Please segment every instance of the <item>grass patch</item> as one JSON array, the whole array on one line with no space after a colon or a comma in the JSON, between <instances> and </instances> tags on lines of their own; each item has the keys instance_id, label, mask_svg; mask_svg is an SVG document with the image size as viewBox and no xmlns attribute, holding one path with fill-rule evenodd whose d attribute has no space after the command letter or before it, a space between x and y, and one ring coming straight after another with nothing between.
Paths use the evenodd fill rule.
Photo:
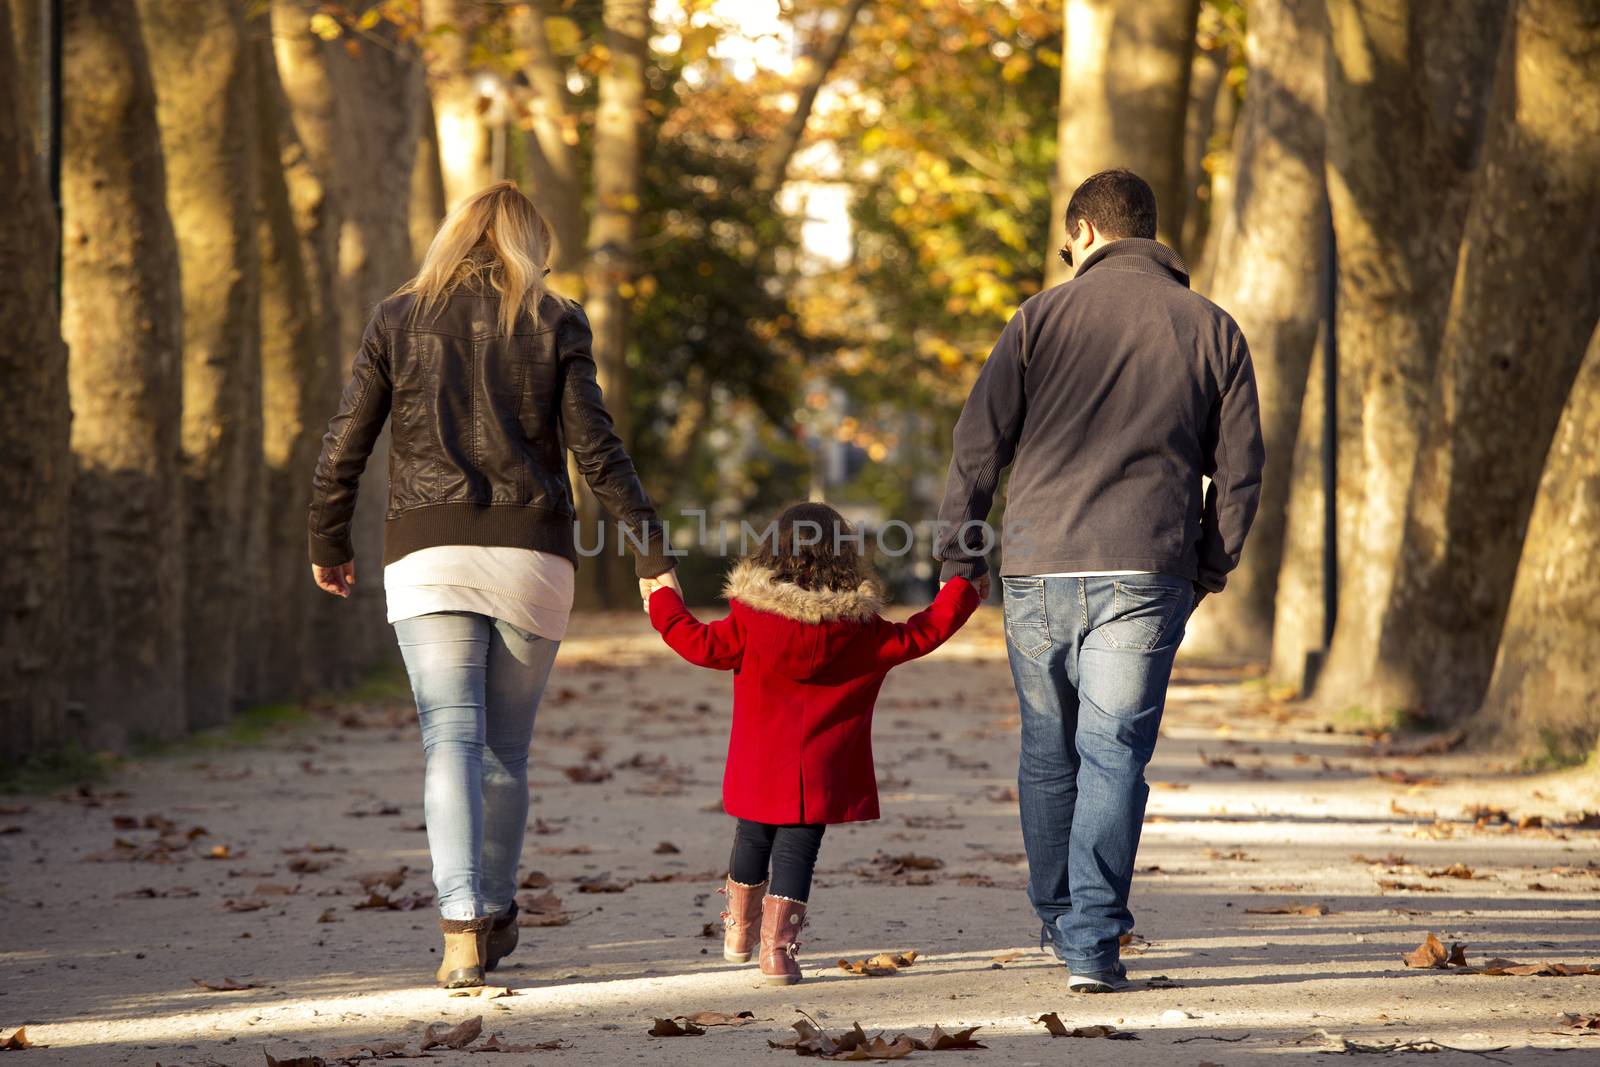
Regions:
<instances>
[{"instance_id":1,"label":"grass patch","mask_svg":"<svg viewBox=\"0 0 1600 1067\"><path fill-rule=\"evenodd\" d=\"M30 754L14 765L0 765L0 794L46 794L81 785L95 784L104 781L114 769L122 763L122 758L112 753L88 751L75 743L43 752Z\"/></svg>"},{"instance_id":2,"label":"grass patch","mask_svg":"<svg viewBox=\"0 0 1600 1067\"><path fill-rule=\"evenodd\" d=\"M170 741L132 740L129 757L141 759L180 758L254 747L321 722L318 716L300 703L281 702L256 706L239 711L229 722ZM124 756L108 752L89 752L75 741L55 748L30 754L13 764L0 766L0 794L47 794L83 785L102 783L125 762ZM392 664L374 670L352 686L318 696L319 704L410 702L412 690L402 665Z\"/></svg>"},{"instance_id":3,"label":"grass patch","mask_svg":"<svg viewBox=\"0 0 1600 1067\"><path fill-rule=\"evenodd\" d=\"M1350 704L1333 715L1333 725L1337 731L1347 733L1401 733L1431 728L1433 724L1419 720L1402 708L1378 709Z\"/></svg>"},{"instance_id":4,"label":"grass patch","mask_svg":"<svg viewBox=\"0 0 1600 1067\"><path fill-rule=\"evenodd\" d=\"M1595 746L1593 738L1580 731L1565 731L1540 726L1536 741L1521 762L1521 769L1530 772L1555 771L1586 765L1600 769L1600 749Z\"/></svg>"}]
</instances>

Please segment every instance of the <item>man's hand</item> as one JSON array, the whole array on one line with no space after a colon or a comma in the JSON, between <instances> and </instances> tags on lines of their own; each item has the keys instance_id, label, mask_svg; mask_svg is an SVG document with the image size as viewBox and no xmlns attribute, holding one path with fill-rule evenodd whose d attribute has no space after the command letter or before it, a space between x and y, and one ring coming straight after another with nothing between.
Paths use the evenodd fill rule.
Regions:
<instances>
[{"instance_id":1,"label":"man's hand","mask_svg":"<svg viewBox=\"0 0 1600 1067\"><path fill-rule=\"evenodd\" d=\"M356 580L353 559L340 565L328 567L312 564L313 580L318 587L331 594L343 598L348 598L350 594L350 587L354 585Z\"/></svg>"},{"instance_id":2,"label":"man's hand","mask_svg":"<svg viewBox=\"0 0 1600 1067\"><path fill-rule=\"evenodd\" d=\"M639 588L645 614L649 614L649 601L652 594L659 589L666 588L671 589L678 593L681 599L682 591L675 574L675 570L670 570L652 578L639 579Z\"/></svg>"}]
</instances>

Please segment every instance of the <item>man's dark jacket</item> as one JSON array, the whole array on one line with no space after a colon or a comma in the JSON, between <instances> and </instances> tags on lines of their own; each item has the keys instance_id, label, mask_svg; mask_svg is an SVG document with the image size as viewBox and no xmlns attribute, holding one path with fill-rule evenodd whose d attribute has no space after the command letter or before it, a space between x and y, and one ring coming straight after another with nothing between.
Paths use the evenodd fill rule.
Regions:
<instances>
[{"instance_id":1,"label":"man's dark jacket","mask_svg":"<svg viewBox=\"0 0 1600 1067\"><path fill-rule=\"evenodd\" d=\"M360 476L385 420L392 417L385 551L386 564L418 549L440 545L498 545L549 551L577 562L572 491L567 474L567 449L598 499L635 540L637 573L646 578L671 569L659 519L614 428L597 385L589 322L579 306L546 296L537 320L524 313L510 338L500 331L498 295L462 287L434 313L418 314L415 295L394 296L376 308L316 465L309 515L310 561L331 567L353 558L350 530Z\"/></svg>"},{"instance_id":2,"label":"man's dark jacket","mask_svg":"<svg viewBox=\"0 0 1600 1067\"><path fill-rule=\"evenodd\" d=\"M1175 252L1153 240L1129 239L1114 241L1088 256L1073 279L1030 298L1010 320L980 374L957 423L936 551L946 578L985 574L983 530L1002 470L1012 466L1001 538L1004 576L1081 571L1144 570L1186 577L1209 591L1220 591L1237 561L1258 505L1264 456L1254 373L1244 336L1228 314L1188 288L1188 270ZM1202 497L1202 474L1212 479Z\"/></svg>"}]
</instances>

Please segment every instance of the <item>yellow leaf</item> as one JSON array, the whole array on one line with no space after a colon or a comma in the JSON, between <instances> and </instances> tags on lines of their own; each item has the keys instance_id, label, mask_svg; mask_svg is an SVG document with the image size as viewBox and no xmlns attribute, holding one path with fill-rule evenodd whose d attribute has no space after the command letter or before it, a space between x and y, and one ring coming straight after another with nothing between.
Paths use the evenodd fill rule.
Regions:
<instances>
[{"instance_id":1,"label":"yellow leaf","mask_svg":"<svg viewBox=\"0 0 1600 1067\"><path fill-rule=\"evenodd\" d=\"M356 24L358 29L365 31L370 30L376 26L382 16L380 9L376 7L368 9L361 15Z\"/></svg>"},{"instance_id":2,"label":"yellow leaf","mask_svg":"<svg viewBox=\"0 0 1600 1067\"><path fill-rule=\"evenodd\" d=\"M583 36L581 28L575 20L564 16L549 16L544 19L545 33L553 51L559 54L568 55L575 54L581 45Z\"/></svg>"},{"instance_id":3,"label":"yellow leaf","mask_svg":"<svg viewBox=\"0 0 1600 1067\"><path fill-rule=\"evenodd\" d=\"M342 27L336 18L324 12L319 12L312 15L309 21L309 27L311 32L323 40L330 41L337 39L342 33Z\"/></svg>"}]
</instances>

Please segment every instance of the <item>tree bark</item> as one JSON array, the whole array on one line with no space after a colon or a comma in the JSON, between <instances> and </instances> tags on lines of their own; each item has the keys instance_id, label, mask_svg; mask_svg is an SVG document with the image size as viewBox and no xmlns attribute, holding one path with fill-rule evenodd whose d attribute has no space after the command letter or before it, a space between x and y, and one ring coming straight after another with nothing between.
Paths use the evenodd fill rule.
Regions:
<instances>
[{"instance_id":1,"label":"tree bark","mask_svg":"<svg viewBox=\"0 0 1600 1067\"><path fill-rule=\"evenodd\" d=\"M84 708L91 745L118 747L135 738L171 739L184 731L183 605L185 581L179 442L181 405L182 309L177 246L167 208L154 91L134 0L68 0L64 5L63 74L70 91L63 126L64 276L62 333L69 346L69 378L73 415L71 446L77 469L71 504L69 693Z\"/></svg>"},{"instance_id":2,"label":"tree bark","mask_svg":"<svg viewBox=\"0 0 1600 1067\"><path fill-rule=\"evenodd\" d=\"M1460 719L1476 709L1487 684L1545 454L1600 309L1600 11L1587 0L1520 0L1502 52L1484 151L1461 244L1459 265L1409 508L1409 514L1367 704L1415 708L1440 722Z\"/></svg>"},{"instance_id":3,"label":"tree bark","mask_svg":"<svg viewBox=\"0 0 1600 1067\"><path fill-rule=\"evenodd\" d=\"M433 54L431 90L447 205L451 208L497 179L491 164L491 136L484 119L486 103L470 61L471 36L477 24L476 6L469 0L424 0L422 7L424 22L430 31L437 30L429 44Z\"/></svg>"},{"instance_id":4,"label":"tree bark","mask_svg":"<svg viewBox=\"0 0 1600 1067\"><path fill-rule=\"evenodd\" d=\"M41 148L39 136L45 117L46 86L43 67L46 45L45 36L46 24L43 18L40 0L23 0L10 3L10 14L0 22L12 35L8 41L12 48L10 91L16 101L17 118L26 132L30 149L37 154ZM13 121L9 113L5 118L7 122Z\"/></svg>"},{"instance_id":5,"label":"tree bark","mask_svg":"<svg viewBox=\"0 0 1600 1067\"><path fill-rule=\"evenodd\" d=\"M186 707L190 728L204 728L225 721L233 712L238 629L252 615L261 577L246 547L249 515L246 496L260 463L260 382L257 261L254 215L256 175L253 100L242 5L204 0L141 0L140 8L157 96L169 213L177 237L183 293L184 331L182 450L184 472L185 542L191 558L213 560L202 580L190 582L186 597Z\"/></svg>"},{"instance_id":6,"label":"tree bark","mask_svg":"<svg viewBox=\"0 0 1600 1067\"><path fill-rule=\"evenodd\" d=\"M424 91L421 102L422 118L419 127L419 138L413 166L408 216L412 262L421 262L447 210L435 115L429 95Z\"/></svg>"},{"instance_id":7,"label":"tree bark","mask_svg":"<svg viewBox=\"0 0 1600 1067\"><path fill-rule=\"evenodd\" d=\"M1156 192L1159 210L1158 239L1176 249L1181 239L1187 198L1184 175L1184 136L1199 0L1066 0L1063 28L1062 79L1059 106L1056 182L1046 284L1056 284L1068 275L1055 253L1065 235L1060 225L1074 189L1089 175L1113 167L1128 167L1145 179Z\"/></svg>"},{"instance_id":8,"label":"tree bark","mask_svg":"<svg viewBox=\"0 0 1600 1067\"><path fill-rule=\"evenodd\" d=\"M1248 340L1256 373L1266 454L1260 507L1242 557L1223 594L1209 599L1194 621L1187 647L1196 652L1234 659L1263 659L1271 648L1277 579L1283 554L1295 446L1310 360L1323 310L1321 279L1326 251L1323 164L1323 67L1317 60L1326 46L1321 0L1256 0L1251 7L1246 48L1251 74L1236 148L1234 198L1217 206L1218 254L1210 297L1234 317Z\"/></svg>"},{"instance_id":9,"label":"tree bark","mask_svg":"<svg viewBox=\"0 0 1600 1067\"><path fill-rule=\"evenodd\" d=\"M629 440L629 384L627 368L628 312L636 270L634 251L640 194L644 124L644 73L650 20L646 6L634 0L605 0L604 15L609 62L601 72L593 148L594 206L590 224L585 307L591 326L598 379L620 438ZM628 574L619 566L615 529L608 533L605 552L593 560L596 599L610 607L623 603ZM599 519L602 513L584 488L585 544L592 543L590 518Z\"/></svg>"},{"instance_id":10,"label":"tree bark","mask_svg":"<svg viewBox=\"0 0 1600 1067\"><path fill-rule=\"evenodd\" d=\"M1361 390L1358 427L1340 442L1340 524L1353 526L1352 551L1340 575L1339 612L1332 648L1315 695L1327 707L1363 706L1377 657L1381 620L1396 564L1473 169L1477 157L1488 93L1481 88L1498 47L1507 0L1476 0L1455 5L1442 0L1331 0L1327 116L1327 178L1339 259L1338 326L1341 372L1353 375Z\"/></svg>"},{"instance_id":11,"label":"tree bark","mask_svg":"<svg viewBox=\"0 0 1600 1067\"><path fill-rule=\"evenodd\" d=\"M334 311L339 341L338 378L346 375L372 310L411 274L410 191L422 115L424 86L417 54L390 36L382 46L368 41L353 52L341 43L321 41L308 31L308 18L315 5L305 0L277 0L272 13L278 65L296 135L326 198L334 203L339 225ZM391 659L394 646L387 629L382 579L383 520L387 505L387 430L366 466L353 526L358 580L349 600L336 606L341 654L348 669L360 669ZM332 413L339 393L336 385L324 396L323 423Z\"/></svg>"},{"instance_id":12,"label":"tree bark","mask_svg":"<svg viewBox=\"0 0 1600 1067\"><path fill-rule=\"evenodd\" d=\"M57 236L55 215L45 177L38 163L32 123L26 113L35 97L13 53L8 0L0 0L0 187L10 191L10 207L0 218L0 261L8 265L0 275L0 456L0 497L8 502L6 521L0 527L0 756L12 760L66 740L66 596L68 576L68 512L72 475L67 358L57 319Z\"/></svg>"},{"instance_id":13,"label":"tree bark","mask_svg":"<svg viewBox=\"0 0 1600 1067\"><path fill-rule=\"evenodd\" d=\"M263 475L260 493L263 586L273 593L260 607L262 621L258 658L262 699L298 698L324 678L316 662L313 632L322 596L307 579L304 514L309 494L307 474L317 455L327 392L334 387L329 371L336 358L335 345L318 320L318 307L285 172L304 162L289 130L269 36L260 32L252 42L258 178L256 206L257 246L260 259L260 336Z\"/></svg>"},{"instance_id":14,"label":"tree bark","mask_svg":"<svg viewBox=\"0 0 1600 1067\"><path fill-rule=\"evenodd\" d=\"M552 228L556 240L550 265L557 274L571 275L581 270L587 255L586 238L588 220L584 210L581 167L578 151L578 129L566 80L565 66L549 45L543 20L551 11L551 0L544 0L513 13L513 33L525 56L524 73L532 89L526 108L530 136L525 139L525 162L533 183L528 192Z\"/></svg>"},{"instance_id":15,"label":"tree bark","mask_svg":"<svg viewBox=\"0 0 1600 1067\"><path fill-rule=\"evenodd\" d=\"M1325 338L1319 333L1308 369L1292 458L1279 454L1287 462L1288 488L1280 564L1277 578L1268 677L1274 685L1303 691L1308 655L1322 649L1324 641L1324 603L1325 497L1322 468L1323 428L1325 419L1324 378ZM1204 625L1202 613L1197 612L1192 628Z\"/></svg>"},{"instance_id":16,"label":"tree bark","mask_svg":"<svg viewBox=\"0 0 1600 1067\"><path fill-rule=\"evenodd\" d=\"M1594 566L1600 552L1600 434L1600 330L1594 332L1548 454L1532 513L1486 696L1475 725L1541 760L1565 764L1577 762L1594 752L1600 736L1600 572Z\"/></svg>"}]
</instances>

